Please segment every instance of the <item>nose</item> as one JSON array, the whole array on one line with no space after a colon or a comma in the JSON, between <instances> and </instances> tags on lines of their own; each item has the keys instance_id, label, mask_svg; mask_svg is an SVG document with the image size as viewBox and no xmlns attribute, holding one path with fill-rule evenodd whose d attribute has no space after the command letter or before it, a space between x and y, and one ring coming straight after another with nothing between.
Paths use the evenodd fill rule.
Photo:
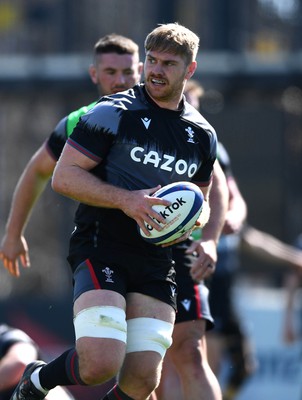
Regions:
<instances>
[{"instance_id":1,"label":"nose","mask_svg":"<svg viewBox=\"0 0 302 400\"><path fill-rule=\"evenodd\" d=\"M123 84L121 85L125 84L126 80L125 75L121 73L122 74L117 74L116 79L116 84Z\"/></svg>"},{"instance_id":2,"label":"nose","mask_svg":"<svg viewBox=\"0 0 302 400\"><path fill-rule=\"evenodd\" d=\"M157 62L157 63L153 65L152 72L157 75L162 75L163 71L163 69L161 63Z\"/></svg>"}]
</instances>

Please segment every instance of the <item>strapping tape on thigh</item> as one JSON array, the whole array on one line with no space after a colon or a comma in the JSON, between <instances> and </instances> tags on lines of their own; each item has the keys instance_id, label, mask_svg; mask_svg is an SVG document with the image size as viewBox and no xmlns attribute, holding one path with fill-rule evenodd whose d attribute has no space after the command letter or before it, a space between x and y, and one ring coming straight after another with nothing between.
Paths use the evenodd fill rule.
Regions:
<instances>
[{"instance_id":1,"label":"strapping tape on thigh","mask_svg":"<svg viewBox=\"0 0 302 400\"><path fill-rule=\"evenodd\" d=\"M128 329L127 349L127 353L133 352L144 351L154 351L158 353L163 357L164 357L166 350L172 345L172 340L173 324L160 320L152 318L135 318L127 321Z\"/></svg>"},{"instance_id":2,"label":"strapping tape on thigh","mask_svg":"<svg viewBox=\"0 0 302 400\"><path fill-rule=\"evenodd\" d=\"M74 323L76 339L83 337L106 338L119 340L126 343L127 339L127 324L124 310L120 308L112 306L95 306L84 309L77 314L74 319Z\"/></svg>"}]
</instances>

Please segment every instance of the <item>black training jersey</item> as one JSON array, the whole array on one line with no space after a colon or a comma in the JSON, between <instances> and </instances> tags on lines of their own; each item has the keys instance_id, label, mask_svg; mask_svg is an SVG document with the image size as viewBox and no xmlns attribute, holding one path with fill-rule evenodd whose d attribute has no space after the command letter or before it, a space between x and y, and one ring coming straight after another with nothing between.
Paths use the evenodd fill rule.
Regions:
<instances>
[{"instance_id":1,"label":"black training jersey","mask_svg":"<svg viewBox=\"0 0 302 400\"><path fill-rule=\"evenodd\" d=\"M207 186L211 179L213 164L216 158L217 143L216 134L213 128L197 111L185 101L180 111L174 111L158 107L148 96L143 85L138 85L127 91L101 98L99 102L81 118L67 143L98 163L97 167L91 172L109 183L130 190L136 190L154 187L159 184L163 186L176 181L192 181L201 186ZM118 210L94 207L80 203L76 216L77 229L74 235L84 231L92 237L89 227L93 227L103 239L126 242L128 244L140 245L143 241L138 235L135 221Z\"/></svg>"}]
</instances>

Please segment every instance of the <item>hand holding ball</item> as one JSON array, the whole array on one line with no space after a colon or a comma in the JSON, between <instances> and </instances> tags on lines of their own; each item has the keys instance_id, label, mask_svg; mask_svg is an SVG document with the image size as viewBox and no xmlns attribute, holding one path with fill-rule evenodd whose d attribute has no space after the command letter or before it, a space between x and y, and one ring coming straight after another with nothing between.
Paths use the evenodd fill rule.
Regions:
<instances>
[{"instance_id":1,"label":"hand holding ball","mask_svg":"<svg viewBox=\"0 0 302 400\"><path fill-rule=\"evenodd\" d=\"M193 228L202 211L204 200L202 191L200 190L198 186L190 182L177 182L164 186L153 194L154 197L162 198L169 201L172 204L168 206L158 205L154 205L153 209L164 217L166 221L166 224L160 224L164 228L160 232L156 230L149 225L145 224L151 236L146 236L143 231L139 229L140 234L145 241L158 245L171 242L176 239L177 239Z\"/></svg>"}]
</instances>

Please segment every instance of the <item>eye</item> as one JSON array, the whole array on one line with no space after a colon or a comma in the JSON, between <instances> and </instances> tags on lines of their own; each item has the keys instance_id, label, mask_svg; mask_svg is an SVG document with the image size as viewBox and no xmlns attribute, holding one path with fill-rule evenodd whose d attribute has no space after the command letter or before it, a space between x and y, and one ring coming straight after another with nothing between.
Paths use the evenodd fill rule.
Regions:
<instances>
[{"instance_id":1,"label":"eye","mask_svg":"<svg viewBox=\"0 0 302 400\"><path fill-rule=\"evenodd\" d=\"M113 69L108 69L104 72L107 73L109 75L113 75L117 72Z\"/></svg>"},{"instance_id":2,"label":"eye","mask_svg":"<svg viewBox=\"0 0 302 400\"><path fill-rule=\"evenodd\" d=\"M156 60L153 58L149 57L148 60L149 63L151 64L155 64Z\"/></svg>"}]
</instances>

